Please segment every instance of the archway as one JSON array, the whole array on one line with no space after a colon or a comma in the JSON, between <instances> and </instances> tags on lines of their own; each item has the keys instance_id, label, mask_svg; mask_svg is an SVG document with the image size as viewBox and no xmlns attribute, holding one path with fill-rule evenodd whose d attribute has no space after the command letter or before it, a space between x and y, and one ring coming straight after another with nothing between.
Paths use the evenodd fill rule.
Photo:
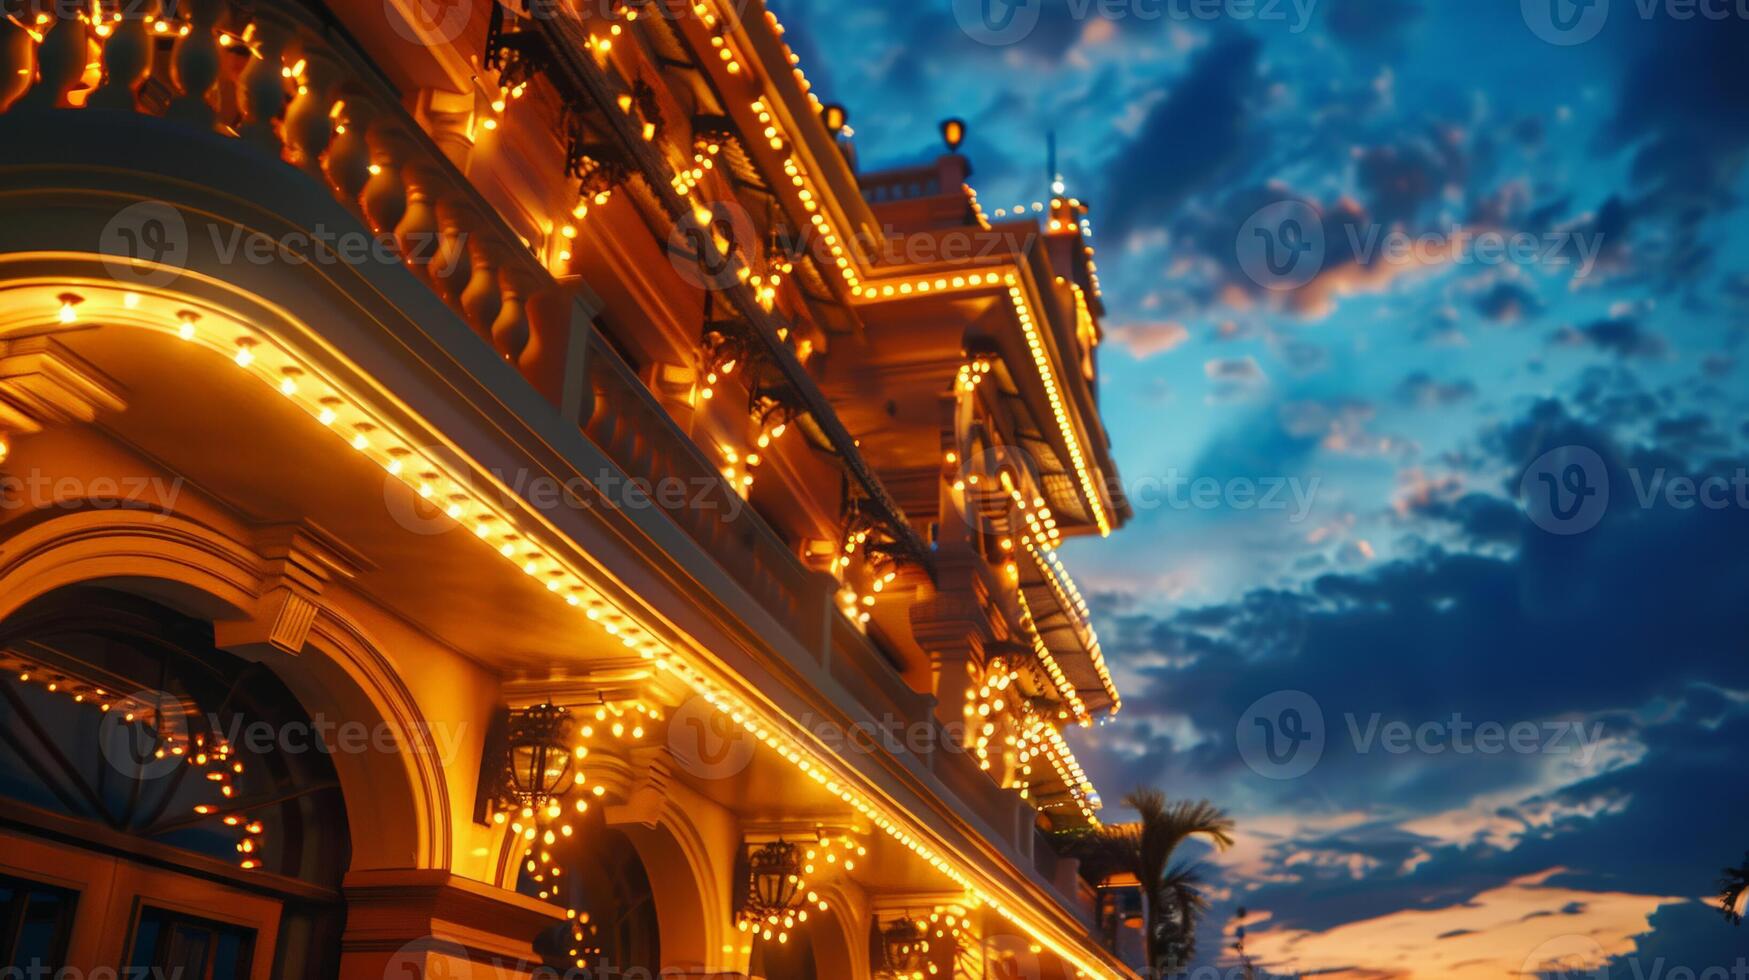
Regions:
<instances>
[{"instance_id":1,"label":"archway","mask_svg":"<svg viewBox=\"0 0 1749 980\"><path fill-rule=\"evenodd\" d=\"M585 970L595 976L656 977L662 965L661 924L650 875L631 840L593 813L575 836L554 846L563 879L556 883L557 902L577 913L574 919L555 926L538 937L534 946L544 965L560 971ZM532 896L555 885L534 878L535 863L524 864L518 883L519 890Z\"/></svg>"},{"instance_id":2,"label":"archway","mask_svg":"<svg viewBox=\"0 0 1749 980\"><path fill-rule=\"evenodd\" d=\"M299 657L277 656L267 665L290 692L290 700L307 706L325 721L342 720L392 733L397 739L424 740L411 751L334 754L331 758L350 803L351 865L341 870L448 867L450 856L450 806L439 754L428 744L427 726L413 697L377 645L363 630L332 608L322 608L311 625L306 650ZM147 600L208 625L206 635L248 617L262 586L256 548L220 530L176 514L94 509L74 510L47 520L15 522L0 561L0 623L10 623L24 610L54 594L91 585Z\"/></svg>"},{"instance_id":3,"label":"archway","mask_svg":"<svg viewBox=\"0 0 1749 980\"><path fill-rule=\"evenodd\" d=\"M764 980L856 980L867 975L871 966L869 940L849 923L862 921L861 905L841 888L822 888L819 894L829 900L830 910L810 915L807 921L789 933L787 941L754 939L749 974Z\"/></svg>"},{"instance_id":4,"label":"archway","mask_svg":"<svg viewBox=\"0 0 1749 980\"><path fill-rule=\"evenodd\" d=\"M27 603L0 623L0 844L9 902L28 915L42 900L46 926L11 936L10 957L57 971L63 967L180 970L217 979L258 975L270 965L277 975L323 977L336 973L344 913L339 887L351 857L344 798L332 763L300 703L273 672L217 648L211 624L153 600L88 584L57 589Z\"/></svg>"},{"instance_id":5,"label":"archway","mask_svg":"<svg viewBox=\"0 0 1749 980\"><path fill-rule=\"evenodd\" d=\"M812 935L812 928L797 929L788 942L764 941L755 943L749 970L752 976L761 980L818 980L823 976L833 976L820 972Z\"/></svg>"}]
</instances>

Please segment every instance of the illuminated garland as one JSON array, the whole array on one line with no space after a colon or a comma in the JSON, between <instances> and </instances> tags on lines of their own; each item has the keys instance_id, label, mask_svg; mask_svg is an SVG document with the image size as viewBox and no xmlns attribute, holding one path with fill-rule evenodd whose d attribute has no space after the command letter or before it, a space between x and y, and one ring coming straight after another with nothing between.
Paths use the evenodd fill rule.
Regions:
<instances>
[{"instance_id":1,"label":"illuminated garland","mask_svg":"<svg viewBox=\"0 0 1749 980\"><path fill-rule=\"evenodd\" d=\"M736 918L736 927L739 932L753 935L762 940L786 944L793 930L808 921L812 911L829 912L832 905L817 892L817 883L825 877L819 866L823 862L830 871L841 869L846 873L855 869L857 859L867 855L866 847L859 845L848 833L833 837L823 832L818 841L803 851L801 872L792 879L797 894L805 898L805 904L792 909L748 909Z\"/></svg>"},{"instance_id":2,"label":"illuminated garland","mask_svg":"<svg viewBox=\"0 0 1749 980\"><path fill-rule=\"evenodd\" d=\"M1049 541L1040 541L1036 533L1021 535L1022 544L1044 573L1045 579L1063 609L1070 612L1107 695L1113 701L1109 713L1116 714L1121 708L1122 702L1110 675L1096 631L1092 625L1090 609Z\"/></svg>"},{"instance_id":3,"label":"illuminated garland","mask_svg":"<svg viewBox=\"0 0 1749 980\"><path fill-rule=\"evenodd\" d=\"M537 889L537 898L558 903L563 867L555 849L575 836L576 830L569 820L589 812L590 800L605 797L606 787L600 783L591 784L581 766L591 753L591 743L610 738L622 744L642 741L647 727L663 720L662 710L642 700L604 702L595 706L573 733L575 742L570 751L571 778L541 807L527 805L494 811L491 819L495 826L507 826L512 839L526 848L521 869ZM579 969L587 968L589 956L600 954L600 948L587 944L596 931L587 911L564 905L572 947L568 952ZM549 769L548 775L559 776L563 773Z\"/></svg>"},{"instance_id":4,"label":"illuminated garland","mask_svg":"<svg viewBox=\"0 0 1749 980\"><path fill-rule=\"evenodd\" d=\"M1091 719L1083 700L1043 640L1037 627L1035 618L1023 589L1016 589L1015 593L1021 614L1022 625L1031 643L1035 654L1062 698L1069 706L1076 720L1085 726Z\"/></svg>"},{"instance_id":5,"label":"illuminated garland","mask_svg":"<svg viewBox=\"0 0 1749 980\"><path fill-rule=\"evenodd\" d=\"M181 759L204 772L204 781L215 788L224 801L230 801L237 791L233 780L245 771L244 764L220 732L177 732L178 726L160 705L136 697L120 695L79 679L59 673L44 673L46 669L17 658L8 658L4 669L15 671L19 684L30 684L34 676L46 691L70 698L74 703L96 706L102 715L120 711L123 725L140 726L152 740L151 760ZM213 818L240 833L235 846L240 867L249 871L261 867L260 854L265 842L263 823L241 810L232 809L226 804L202 804L192 807L196 814Z\"/></svg>"},{"instance_id":6,"label":"illuminated garland","mask_svg":"<svg viewBox=\"0 0 1749 980\"><path fill-rule=\"evenodd\" d=\"M74 320L91 319L77 311L102 306L105 320L178 336L228 355L238 367L267 384L422 497L430 500L569 605L581 608L586 618L662 671L670 673L710 705L976 900L1031 935L1077 970L1103 977L1120 976L1038 929L1029 913L1004 903L965 869L977 865L944 855L915 833L928 831L909 813L863 794L841 781L836 767L844 763L807 730L784 718L781 728L764 720L766 715L694 666L676 649L587 583L581 572L533 539L486 497L443 469L443 464L418 456L408 447L415 444L369 411L354 397L252 326L212 311L183 310L172 318L143 311L141 295L91 280L66 287L43 287L16 282L12 290L37 293L48 304L65 288L82 291ZM504 499L515 499L509 487L497 487Z\"/></svg>"},{"instance_id":7,"label":"illuminated garland","mask_svg":"<svg viewBox=\"0 0 1749 980\"><path fill-rule=\"evenodd\" d=\"M981 684L967 689L963 711L967 724L967 746L977 758L980 770L991 770L989 747L998 733L998 721L1006 718L1014 731L1002 737L1003 744L1014 750L1018 774L1012 777L1012 786L1023 799L1032 800L1033 760L1042 755L1048 761L1085 819L1095 826L1099 824L1095 811L1102 807L1097 793L1049 714L1038 709L1024 697L1009 693L1016 676L1007 662L998 658L987 665ZM1041 650L1029 618L1027 625L1042 660L1049 654Z\"/></svg>"},{"instance_id":8,"label":"illuminated garland","mask_svg":"<svg viewBox=\"0 0 1749 980\"><path fill-rule=\"evenodd\" d=\"M1112 528L1087 459L1075 430L1068 404L1051 363L1051 359L1016 272L987 271L964 275L924 277L918 279L865 285L853 291L853 295L866 299L882 299L943 291L999 285L1006 286L1017 319L1021 327L1035 368L1041 380L1055 420L1090 512L1102 536L1110 535Z\"/></svg>"}]
</instances>

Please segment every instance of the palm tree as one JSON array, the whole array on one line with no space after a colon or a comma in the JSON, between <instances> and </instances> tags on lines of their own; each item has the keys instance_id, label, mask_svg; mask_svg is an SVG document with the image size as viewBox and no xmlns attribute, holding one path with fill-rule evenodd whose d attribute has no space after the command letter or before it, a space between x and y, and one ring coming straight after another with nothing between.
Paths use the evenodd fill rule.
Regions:
<instances>
[{"instance_id":1,"label":"palm tree","mask_svg":"<svg viewBox=\"0 0 1749 980\"><path fill-rule=\"evenodd\" d=\"M1202 881L1199 868L1171 863L1177 847L1192 837L1204 837L1219 851L1232 845L1234 823L1226 813L1206 800L1169 802L1162 792L1152 789L1136 789L1124 797L1124 804L1139 814L1136 823L1102 826L1084 848L1084 866L1093 880L1102 880L1114 873L1127 872L1136 876L1148 905L1144 930L1144 949L1149 968L1163 973L1182 968L1193 954L1195 926L1208 905L1201 891Z\"/></svg>"},{"instance_id":2,"label":"palm tree","mask_svg":"<svg viewBox=\"0 0 1749 980\"><path fill-rule=\"evenodd\" d=\"M1180 863L1172 866L1164 878L1162 890L1167 905L1164 911L1159 952L1161 959L1172 968L1182 968L1194 959L1196 952L1196 926L1210 904L1201 889L1203 884L1201 865Z\"/></svg>"},{"instance_id":3,"label":"palm tree","mask_svg":"<svg viewBox=\"0 0 1749 980\"><path fill-rule=\"evenodd\" d=\"M1743 863L1738 867L1724 869L1718 883L1721 909L1727 920L1734 924L1741 924L1743 916L1740 906L1744 893L1749 890L1749 853L1746 853Z\"/></svg>"}]
</instances>

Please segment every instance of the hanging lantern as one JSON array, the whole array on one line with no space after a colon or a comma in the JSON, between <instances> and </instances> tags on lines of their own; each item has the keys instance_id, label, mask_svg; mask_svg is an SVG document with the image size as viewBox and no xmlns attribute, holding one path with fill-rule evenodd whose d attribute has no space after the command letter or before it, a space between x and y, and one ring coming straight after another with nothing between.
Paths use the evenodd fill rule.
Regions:
<instances>
[{"instance_id":1,"label":"hanging lantern","mask_svg":"<svg viewBox=\"0 0 1749 980\"><path fill-rule=\"evenodd\" d=\"M507 748L504 778L504 797L518 806L537 811L547 806L567 784L571 767L570 736L571 718L568 710L548 702L528 708L509 712L506 737Z\"/></svg>"},{"instance_id":2,"label":"hanging lantern","mask_svg":"<svg viewBox=\"0 0 1749 980\"><path fill-rule=\"evenodd\" d=\"M795 908L801 885L803 866L801 847L779 840L756 849L749 858L750 882L750 898L754 911L761 916L780 915Z\"/></svg>"},{"instance_id":3,"label":"hanging lantern","mask_svg":"<svg viewBox=\"0 0 1749 980\"><path fill-rule=\"evenodd\" d=\"M966 123L961 119L955 117L943 121L940 126L940 131L949 152L957 152L966 135Z\"/></svg>"},{"instance_id":4,"label":"hanging lantern","mask_svg":"<svg viewBox=\"0 0 1749 980\"><path fill-rule=\"evenodd\" d=\"M903 978L921 974L924 969L928 948L926 933L916 921L907 918L893 920L881 933L883 957L887 972L896 977Z\"/></svg>"}]
</instances>

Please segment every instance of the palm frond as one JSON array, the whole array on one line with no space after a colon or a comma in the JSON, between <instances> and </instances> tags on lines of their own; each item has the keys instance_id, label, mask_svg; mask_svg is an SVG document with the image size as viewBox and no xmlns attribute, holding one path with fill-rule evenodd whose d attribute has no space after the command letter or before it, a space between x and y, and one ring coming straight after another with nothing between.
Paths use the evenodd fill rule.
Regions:
<instances>
[{"instance_id":1,"label":"palm frond","mask_svg":"<svg viewBox=\"0 0 1749 980\"><path fill-rule=\"evenodd\" d=\"M1723 869L1718 884L1721 910L1726 919L1735 925L1741 923L1743 918L1742 901L1745 891L1749 891L1749 853L1746 853L1743 863L1739 867Z\"/></svg>"}]
</instances>

